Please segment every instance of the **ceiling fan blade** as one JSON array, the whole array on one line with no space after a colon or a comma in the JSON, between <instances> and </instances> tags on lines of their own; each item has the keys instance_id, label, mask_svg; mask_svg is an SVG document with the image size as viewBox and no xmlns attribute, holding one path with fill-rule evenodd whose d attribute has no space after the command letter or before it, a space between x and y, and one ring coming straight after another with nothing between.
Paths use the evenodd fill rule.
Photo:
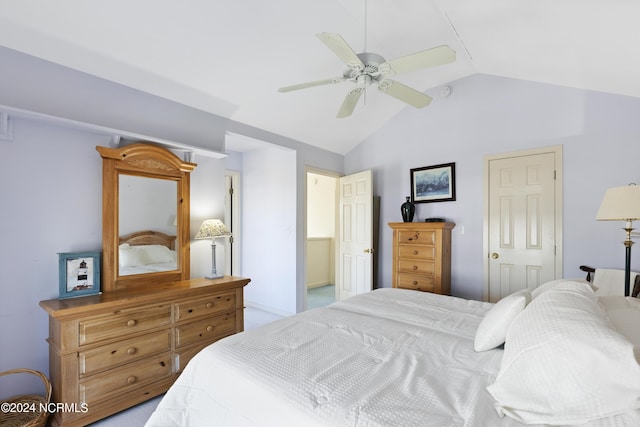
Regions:
<instances>
[{"instance_id":1,"label":"ceiling fan blade","mask_svg":"<svg viewBox=\"0 0 640 427\"><path fill-rule=\"evenodd\" d=\"M422 108L430 104L432 100L431 97L417 90L393 80L386 79L379 82L378 88L386 94L417 108Z\"/></svg>"},{"instance_id":2,"label":"ceiling fan blade","mask_svg":"<svg viewBox=\"0 0 640 427\"><path fill-rule=\"evenodd\" d=\"M379 66L379 71L384 75L389 75L410 72L416 70L454 62L456 58L456 52L446 45L442 45L437 47L408 55L385 62Z\"/></svg>"},{"instance_id":3,"label":"ceiling fan blade","mask_svg":"<svg viewBox=\"0 0 640 427\"><path fill-rule=\"evenodd\" d=\"M307 88L312 87L331 84L335 84L343 82L346 79L343 77L337 77L328 79L309 82L288 86L279 88L277 92L288 92Z\"/></svg>"},{"instance_id":4,"label":"ceiling fan blade","mask_svg":"<svg viewBox=\"0 0 640 427\"><path fill-rule=\"evenodd\" d=\"M333 33L322 32L315 35L347 65L352 68L364 69L364 65L363 63L354 51L340 35Z\"/></svg>"},{"instance_id":5,"label":"ceiling fan blade","mask_svg":"<svg viewBox=\"0 0 640 427\"><path fill-rule=\"evenodd\" d=\"M344 118L350 116L353 112L364 90L363 88L354 88L349 92L345 98L341 107L337 115L337 118Z\"/></svg>"}]
</instances>

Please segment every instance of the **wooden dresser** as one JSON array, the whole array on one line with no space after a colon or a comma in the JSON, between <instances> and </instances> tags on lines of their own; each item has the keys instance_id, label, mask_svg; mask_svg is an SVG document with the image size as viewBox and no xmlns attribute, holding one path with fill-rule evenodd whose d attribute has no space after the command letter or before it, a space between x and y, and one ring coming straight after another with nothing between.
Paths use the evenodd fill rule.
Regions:
<instances>
[{"instance_id":1,"label":"wooden dresser","mask_svg":"<svg viewBox=\"0 0 640 427\"><path fill-rule=\"evenodd\" d=\"M250 279L227 276L220 279L192 279L149 288L116 291L93 296L61 300L56 299L39 302L49 315L50 377L53 387L52 402L70 404L87 408L86 412L57 412L50 418L52 425L83 426L163 393L169 388L190 359L205 346L221 338L243 331L244 327L243 287L249 283Z\"/></svg>"},{"instance_id":2,"label":"wooden dresser","mask_svg":"<svg viewBox=\"0 0 640 427\"><path fill-rule=\"evenodd\" d=\"M410 289L448 295L450 291L451 251L451 229L455 227L454 223L443 222L421 223L416 222L388 223L393 230L392 287Z\"/></svg>"}]
</instances>

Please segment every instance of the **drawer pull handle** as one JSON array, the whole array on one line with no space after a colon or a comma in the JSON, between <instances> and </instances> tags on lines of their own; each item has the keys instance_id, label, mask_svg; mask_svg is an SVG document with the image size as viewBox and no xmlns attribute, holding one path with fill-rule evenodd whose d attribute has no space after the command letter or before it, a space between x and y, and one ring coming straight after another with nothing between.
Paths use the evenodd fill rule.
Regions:
<instances>
[{"instance_id":1,"label":"drawer pull handle","mask_svg":"<svg viewBox=\"0 0 640 427\"><path fill-rule=\"evenodd\" d=\"M418 269L418 266L413 266L413 269L414 271Z\"/></svg>"},{"instance_id":2,"label":"drawer pull handle","mask_svg":"<svg viewBox=\"0 0 640 427\"><path fill-rule=\"evenodd\" d=\"M128 384L132 384L136 382L137 378L135 376L131 376L127 378L127 382Z\"/></svg>"},{"instance_id":3,"label":"drawer pull handle","mask_svg":"<svg viewBox=\"0 0 640 427\"><path fill-rule=\"evenodd\" d=\"M137 322L135 321L137 320L132 319L130 320L128 320L126 324L127 326L131 327L135 326Z\"/></svg>"},{"instance_id":4,"label":"drawer pull handle","mask_svg":"<svg viewBox=\"0 0 640 427\"><path fill-rule=\"evenodd\" d=\"M206 309L207 307L209 309L213 307L213 303L211 302L209 302L206 304Z\"/></svg>"},{"instance_id":5,"label":"drawer pull handle","mask_svg":"<svg viewBox=\"0 0 640 427\"><path fill-rule=\"evenodd\" d=\"M416 255L418 254L418 251L416 250L414 250L413 254Z\"/></svg>"},{"instance_id":6,"label":"drawer pull handle","mask_svg":"<svg viewBox=\"0 0 640 427\"><path fill-rule=\"evenodd\" d=\"M413 281L413 285L415 286L419 283L417 281Z\"/></svg>"},{"instance_id":7,"label":"drawer pull handle","mask_svg":"<svg viewBox=\"0 0 640 427\"><path fill-rule=\"evenodd\" d=\"M128 355L132 355L136 353L137 351L138 350L134 347L130 347L132 348L128 348L127 353Z\"/></svg>"},{"instance_id":8,"label":"drawer pull handle","mask_svg":"<svg viewBox=\"0 0 640 427\"><path fill-rule=\"evenodd\" d=\"M212 325L208 325L206 328L206 331L209 332L213 331L214 327Z\"/></svg>"}]
</instances>

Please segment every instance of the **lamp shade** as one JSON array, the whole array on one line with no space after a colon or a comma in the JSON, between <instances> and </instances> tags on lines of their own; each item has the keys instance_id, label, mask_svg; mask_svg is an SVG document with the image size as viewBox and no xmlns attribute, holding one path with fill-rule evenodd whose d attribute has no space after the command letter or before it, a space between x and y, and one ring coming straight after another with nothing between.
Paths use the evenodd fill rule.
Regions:
<instances>
[{"instance_id":1,"label":"lamp shade","mask_svg":"<svg viewBox=\"0 0 640 427\"><path fill-rule=\"evenodd\" d=\"M231 235L231 233L220 219L206 219L202 224L198 232L194 238L197 239L202 239L213 238L221 236Z\"/></svg>"},{"instance_id":2,"label":"lamp shade","mask_svg":"<svg viewBox=\"0 0 640 427\"><path fill-rule=\"evenodd\" d=\"M616 187L608 189L605 194L596 217L597 220L606 220L627 221L640 219L640 186L633 184L626 186Z\"/></svg>"}]
</instances>

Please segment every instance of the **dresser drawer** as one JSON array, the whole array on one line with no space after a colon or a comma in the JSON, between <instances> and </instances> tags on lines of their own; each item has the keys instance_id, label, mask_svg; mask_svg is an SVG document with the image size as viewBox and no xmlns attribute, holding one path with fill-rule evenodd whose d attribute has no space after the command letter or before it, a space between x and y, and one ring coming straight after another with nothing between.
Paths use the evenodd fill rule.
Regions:
<instances>
[{"instance_id":1,"label":"dresser drawer","mask_svg":"<svg viewBox=\"0 0 640 427\"><path fill-rule=\"evenodd\" d=\"M430 275L434 274L435 268L435 263L432 261L426 261L415 259L398 259L398 272L405 273L410 273Z\"/></svg>"},{"instance_id":2,"label":"dresser drawer","mask_svg":"<svg viewBox=\"0 0 640 427\"><path fill-rule=\"evenodd\" d=\"M79 360L79 372L81 377L85 376L131 362L136 361L151 355L160 353L171 350L171 331L167 329L138 337L105 345L97 348L86 351L81 351L78 356Z\"/></svg>"},{"instance_id":3,"label":"dresser drawer","mask_svg":"<svg viewBox=\"0 0 640 427\"><path fill-rule=\"evenodd\" d=\"M208 315L209 316L214 313L234 311L236 307L236 297L235 293L228 293L216 296L209 296L198 299L190 300L178 303L175 305L176 309L176 321L181 321Z\"/></svg>"},{"instance_id":4,"label":"dresser drawer","mask_svg":"<svg viewBox=\"0 0 640 427\"><path fill-rule=\"evenodd\" d=\"M212 342L216 339L218 339L236 332L236 311L225 314L182 325L176 326L176 348L200 342Z\"/></svg>"},{"instance_id":5,"label":"dresser drawer","mask_svg":"<svg viewBox=\"0 0 640 427\"><path fill-rule=\"evenodd\" d=\"M435 243L436 239L436 232L427 230L423 231L417 230L401 230L397 232L398 236L398 240L397 243L402 244L416 244L431 245Z\"/></svg>"},{"instance_id":6,"label":"dresser drawer","mask_svg":"<svg viewBox=\"0 0 640 427\"><path fill-rule=\"evenodd\" d=\"M435 261L436 251L434 246L418 245L402 244L398 246L398 254L400 258L408 258Z\"/></svg>"},{"instance_id":7,"label":"dresser drawer","mask_svg":"<svg viewBox=\"0 0 640 427\"><path fill-rule=\"evenodd\" d=\"M171 322L171 304L166 304L168 305L140 307L119 311L118 313L97 317L93 317L79 321L79 345L85 345L109 339L116 338L158 327L169 325Z\"/></svg>"},{"instance_id":8,"label":"dresser drawer","mask_svg":"<svg viewBox=\"0 0 640 427\"><path fill-rule=\"evenodd\" d=\"M107 373L96 375L79 383L79 392L80 402L85 402L91 407L92 403L96 403L101 402L110 397L116 395L122 395L133 389L147 385L159 380L172 376L171 352L158 355L153 356L136 363L126 365L120 368L111 370Z\"/></svg>"},{"instance_id":9,"label":"dresser drawer","mask_svg":"<svg viewBox=\"0 0 640 427\"><path fill-rule=\"evenodd\" d=\"M176 350L175 366L174 367L177 374L181 373L192 358L204 348L213 343L210 342L206 342L187 347L182 347Z\"/></svg>"},{"instance_id":10,"label":"dresser drawer","mask_svg":"<svg viewBox=\"0 0 640 427\"><path fill-rule=\"evenodd\" d=\"M398 274L398 287L401 288L408 289L431 292L435 291L434 281L433 277L420 276L407 274Z\"/></svg>"}]
</instances>

